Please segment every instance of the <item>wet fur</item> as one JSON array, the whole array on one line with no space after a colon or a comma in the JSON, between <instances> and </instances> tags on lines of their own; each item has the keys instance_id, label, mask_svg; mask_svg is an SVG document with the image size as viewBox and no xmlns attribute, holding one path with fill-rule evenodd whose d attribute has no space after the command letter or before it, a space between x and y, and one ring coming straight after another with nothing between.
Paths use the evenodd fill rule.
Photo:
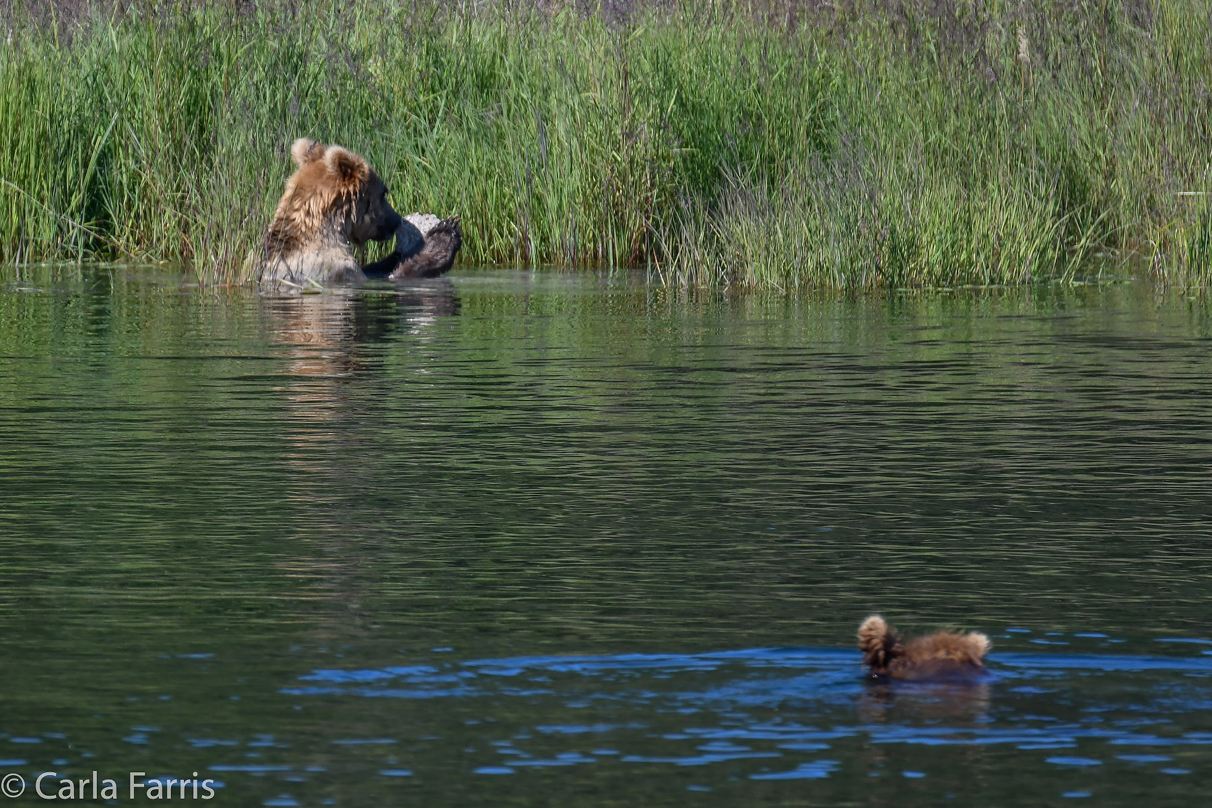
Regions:
<instances>
[{"instance_id":1,"label":"wet fur","mask_svg":"<svg viewBox=\"0 0 1212 808\"><path fill-rule=\"evenodd\" d=\"M323 283L359 281L366 276L353 251L371 240L384 241L392 238L403 220L387 201L387 188L379 176L362 157L340 146L323 144L300 137L292 144L291 155L297 169L288 181L267 233L260 277L261 282L303 285L310 281Z\"/></svg>"},{"instance_id":2,"label":"wet fur","mask_svg":"<svg viewBox=\"0 0 1212 808\"><path fill-rule=\"evenodd\" d=\"M955 678L967 678L984 673L983 659L992 645L986 635L976 632L964 634L949 632L941 632L903 642L896 631L879 615L871 615L861 625L858 632L859 647L871 676L907 680Z\"/></svg>"},{"instance_id":3,"label":"wet fur","mask_svg":"<svg viewBox=\"0 0 1212 808\"><path fill-rule=\"evenodd\" d=\"M441 221L425 234L423 244L415 254L400 257L399 265L390 272L389 279L396 280L411 278L433 278L444 274L451 269L462 244L460 225L457 217L453 217Z\"/></svg>"}]
</instances>

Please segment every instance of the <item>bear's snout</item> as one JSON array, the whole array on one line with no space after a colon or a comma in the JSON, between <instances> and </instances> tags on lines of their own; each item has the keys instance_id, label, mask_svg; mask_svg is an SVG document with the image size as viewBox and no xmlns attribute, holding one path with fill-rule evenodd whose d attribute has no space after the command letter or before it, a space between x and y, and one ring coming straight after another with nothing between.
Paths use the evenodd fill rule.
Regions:
<instances>
[{"instance_id":1,"label":"bear's snout","mask_svg":"<svg viewBox=\"0 0 1212 808\"><path fill-rule=\"evenodd\" d=\"M389 209L388 215L384 218L379 227L374 238L377 241L385 241L393 238L396 232L403 223L403 218L393 209Z\"/></svg>"}]
</instances>

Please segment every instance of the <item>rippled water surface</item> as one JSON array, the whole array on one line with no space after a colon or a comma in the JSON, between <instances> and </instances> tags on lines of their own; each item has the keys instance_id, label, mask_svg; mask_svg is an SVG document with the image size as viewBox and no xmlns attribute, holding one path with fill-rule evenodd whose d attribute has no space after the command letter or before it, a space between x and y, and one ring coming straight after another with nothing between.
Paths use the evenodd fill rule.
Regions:
<instances>
[{"instance_id":1,"label":"rippled water surface","mask_svg":"<svg viewBox=\"0 0 1212 808\"><path fill-rule=\"evenodd\" d=\"M1212 311L1208 299L1140 285L802 299L668 295L633 279L486 271L410 287L271 300L244 290L203 292L147 270L46 270L0 274L0 774L21 773L31 792L39 773L116 779L128 804L127 773L216 781L215 805L1060 805L1201 805L1212 787ZM877 609L910 633L949 625L986 631L995 642L988 679L969 685L871 685L862 680L852 637L859 620Z\"/></svg>"}]
</instances>

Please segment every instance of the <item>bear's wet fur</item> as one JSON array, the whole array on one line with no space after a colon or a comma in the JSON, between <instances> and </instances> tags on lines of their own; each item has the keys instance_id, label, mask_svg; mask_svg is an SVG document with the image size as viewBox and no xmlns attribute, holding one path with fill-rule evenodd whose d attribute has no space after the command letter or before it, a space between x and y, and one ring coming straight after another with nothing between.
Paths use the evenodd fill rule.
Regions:
<instances>
[{"instance_id":1,"label":"bear's wet fur","mask_svg":"<svg viewBox=\"0 0 1212 808\"><path fill-rule=\"evenodd\" d=\"M438 277L451 269L463 242L458 217L440 219L427 213L400 217L387 200L387 186L362 157L340 146L324 144L302 137L292 144L291 155L297 169L289 179L267 234L258 278L262 283L297 286L331 283L357 283L369 277L401 279ZM395 237L396 249L384 259L361 267L354 252L368 241L386 241Z\"/></svg>"},{"instance_id":2,"label":"bear's wet fur","mask_svg":"<svg viewBox=\"0 0 1212 808\"><path fill-rule=\"evenodd\" d=\"M991 646L986 635L976 632L964 634L952 632L941 632L903 642L896 631L879 615L872 615L864 620L858 631L858 643L870 675L874 677L910 680L968 679L985 673L983 661Z\"/></svg>"},{"instance_id":3,"label":"bear's wet fur","mask_svg":"<svg viewBox=\"0 0 1212 808\"><path fill-rule=\"evenodd\" d=\"M443 275L451 268L462 245L460 225L458 217L451 217L438 222L423 234L423 242L410 254L401 254L399 265L391 271L388 277L393 280L412 278L431 278ZM401 239L397 236L397 250L400 251Z\"/></svg>"},{"instance_id":4,"label":"bear's wet fur","mask_svg":"<svg viewBox=\"0 0 1212 808\"><path fill-rule=\"evenodd\" d=\"M369 241L386 241L393 237L403 220L387 200L388 189L381 178L362 157L340 146L322 144L307 138L299 138L292 144L291 155L297 168L288 181L267 233L259 280L268 283L282 282L300 286L310 282L330 283L354 282L366 279L365 270L384 275L399 265L398 254L366 267L361 267L353 251Z\"/></svg>"}]
</instances>

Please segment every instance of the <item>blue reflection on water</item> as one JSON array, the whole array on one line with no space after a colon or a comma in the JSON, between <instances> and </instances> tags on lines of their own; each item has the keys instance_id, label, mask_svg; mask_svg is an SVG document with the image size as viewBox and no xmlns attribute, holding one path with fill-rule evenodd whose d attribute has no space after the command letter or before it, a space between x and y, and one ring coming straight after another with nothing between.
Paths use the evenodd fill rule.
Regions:
<instances>
[{"instance_id":1,"label":"blue reflection on water","mask_svg":"<svg viewBox=\"0 0 1212 808\"><path fill-rule=\"evenodd\" d=\"M760 648L698 654L635 654L478 659L361 670L320 669L298 678L309 684L281 689L283 694L412 699L523 699L546 707L553 717L592 707L641 720L539 723L526 729L544 736L639 735L660 716L696 716L676 731L647 732L643 751L616 743L620 763L689 766L795 756L828 749L837 742L860 737L867 744L929 747L1005 745L1027 754L1058 750L1086 749L1092 741L1112 746L1199 746L1212 744L1212 732L1186 731L1161 736L1141 728L1162 718L1212 706L1212 690L1188 677L1212 674L1212 658L1114 655L1006 653L992 655L988 677L968 685L917 683L869 686L859 674L858 654L849 650L813 648ZM507 764L476 768L479 773L504 773L518 767L571 766L601 759L581 752L533 756L506 743L499 753L512 756ZM836 760L812 760L786 770L752 772L753 779L824 778L836 770ZM1102 765L1097 756L1047 756L1047 762L1070 767ZM1122 755L1116 765L1139 765L1170 760L1163 755ZM548 685L538 689L525 683L541 677ZM692 753L680 747L686 742L698 743Z\"/></svg>"},{"instance_id":2,"label":"blue reflection on water","mask_svg":"<svg viewBox=\"0 0 1212 808\"><path fill-rule=\"evenodd\" d=\"M409 665L347 669L324 668L303 673L283 694L336 700L377 698L443 701L461 726L475 725L483 734L464 749L468 772L488 776L609 767L641 778L693 772L687 791L722 790L734 782L764 788L810 780L844 789L894 781L919 793L950 794L973 749L997 750L999 764L1056 787L1050 794L1073 798L1091 797L1090 776L1172 780L1191 774L1212 743L1212 724L1198 717L1212 711L1212 657L1054 653L996 653L989 658L989 674L971 683L873 683L863 678L858 654L850 649L782 647L690 654L622 654L471 659L419 657ZM422 755L411 769L424 776Z\"/></svg>"}]
</instances>

